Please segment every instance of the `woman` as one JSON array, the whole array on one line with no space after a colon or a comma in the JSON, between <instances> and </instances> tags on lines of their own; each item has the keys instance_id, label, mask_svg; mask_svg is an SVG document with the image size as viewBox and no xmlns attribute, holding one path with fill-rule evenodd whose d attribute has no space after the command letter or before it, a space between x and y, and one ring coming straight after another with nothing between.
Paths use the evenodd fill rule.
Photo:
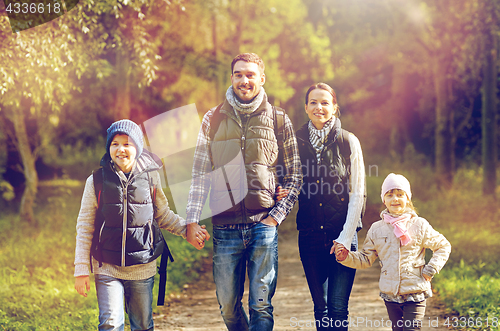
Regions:
<instances>
[{"instance_id":1,"label":"woman","mask_svg":"<svg viewBox=\"0 0 500 331\"><path fill-rule=\"evenodd\" d=\"M341 265L330 252L334 240L353 251L357 250L357 236L356 231L361 225L361 212L364 204L365 180L363 159L360 143L353 134L341 129L340 114L334 90L327 84L319 83L313 85L308 89L305 100L305 111L310 119L296 133L304 178L304 183L299 196L299 209L296 220L299 233L299 252L313 301L317 330L348 330L348 302L355 275L355 270Z\"/></svg>"}]
</instances>

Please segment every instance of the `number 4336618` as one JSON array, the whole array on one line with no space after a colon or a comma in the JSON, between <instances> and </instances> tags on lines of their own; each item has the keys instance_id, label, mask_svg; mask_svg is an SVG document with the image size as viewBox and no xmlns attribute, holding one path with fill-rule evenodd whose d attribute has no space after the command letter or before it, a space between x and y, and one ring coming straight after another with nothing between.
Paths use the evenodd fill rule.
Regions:
<instances>
[{"instance_id":1,"label":"number 4336618","mask_svg":"<svg viewBox=\"0 0 500 331\"><path fill-rule=\"evenodd\" d=\"M17 2L15 3L9 3L6 8L6 12L10 14L21 14L19 13L28 14L42 14L46 12L50 14L50 13L54 13L58 14L62 11L61 5L58 1L53 3L49 2L45 4L43 3L21 3Z\"/></svg>"},{"instance_id":2,"label":"number 4336618","mask_svg":"<svg viewBox=\"0 0 500 331\"><path fill-rule=\"evenodd\" d=\"M487 318L479 317L475 318L471 317L447 317L444 323L445 326L450 327L458 328L473 327L489 327L487 326L495 327L499 327L499 321L498 317L485 317Z\"/></svg>"}]
</instances>

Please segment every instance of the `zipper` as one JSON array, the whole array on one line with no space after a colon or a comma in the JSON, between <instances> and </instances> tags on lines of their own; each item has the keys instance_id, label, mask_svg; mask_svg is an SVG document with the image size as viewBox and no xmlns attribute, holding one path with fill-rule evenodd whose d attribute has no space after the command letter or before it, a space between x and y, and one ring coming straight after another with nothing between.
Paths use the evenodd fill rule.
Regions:
<instances>
[{"instance_id":1,"label":"zipper","mask_svg":"<svg viewBox=\"0 0 500 331\"><path fill-rule=\"evenodd\" d=\"M241 178L247 178L246 171L245 149L246 147L246 133L248 130L250 118L250 116L249 116L245 118L245 123L244 128L242 125L242 148L241 146L242 151L243 165L244 165L243 169L243 173ZM244 203L244 199L242 199L240 203L241 203L242 216L242 220L245 224L246 216L246 207ZM242 184L240 182L240 192L243 192L244 187L241 187Z\"/></svg>"},{"instance_id":2,"label":"zipper","mask_svg":"<svg viewBox=\"0 0 500 331\"><path fill-rule=\"evenodd\" d=\"M122 227L122 247L121 262L121 266L125 266L125 257L126 249L125 251L126 241L127 221L128 208L127 193L128 181L124 188L123 186L124 193L123 191L124 199L124 209Z\"/></svg>"}]
</instances>

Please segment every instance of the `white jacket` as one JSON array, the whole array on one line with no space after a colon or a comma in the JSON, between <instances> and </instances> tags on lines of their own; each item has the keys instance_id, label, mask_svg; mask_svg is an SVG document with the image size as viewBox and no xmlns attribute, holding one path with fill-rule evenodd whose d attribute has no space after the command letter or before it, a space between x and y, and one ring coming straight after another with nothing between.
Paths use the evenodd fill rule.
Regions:
<instances>
[{"instance_id":1,"label":"white jacket","mask_svg":"<svg viewBox=\"0 0 500 331\"><path fill-rule=\"evenodd\" d=\"M339 262L344 265L353 268L367 268L371 266L378 256L380 260L381 272L379 284L381 292L391 295L400 295L424 292L431 289L430 282L425 280L422 275L422 270L425 264L425 247L433 250L433 255L428 264L439 272L447 261L451 250L451 244L444 236L432 228L428 221L413 213L407 225L412 241L405 246L401 246L400 241L395 235L393 226L381 220L374 223L368 231L362 250L357 252L350 252L346 260Z\"/></svg>"}]
</instances>

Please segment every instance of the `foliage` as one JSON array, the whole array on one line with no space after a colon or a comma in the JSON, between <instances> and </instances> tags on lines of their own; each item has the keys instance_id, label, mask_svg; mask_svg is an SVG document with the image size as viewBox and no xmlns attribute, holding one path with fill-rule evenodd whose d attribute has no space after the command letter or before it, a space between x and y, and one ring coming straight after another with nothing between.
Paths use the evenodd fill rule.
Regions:
<instances>
[{"instance_id":1,"label":"foliage","mask_svg":"<svg viewBox=\"0 0 500 331\"><path fill-rule=\"evenodd\" d=\"M40 224L44 224L39 228L28 228L15 214L3 213L0 219L0 263L2 267L0 274L0 329L16 331L33 330L85 330L96 329L98 312L93 279L91 289L87 298L80 297L74 289L73 265L75 245L75 228L81 193L82 182L75 187L75 181L59 181L47 183L41 186L40 192L43 197L40 202L41 206L35 211ZM209 255L210 246L199 252L188 244L185 240L179 237L167 235L169 246L175 259L175 263L169 263L167 293L179 291L186 282L196 279L197 269L200 265L200 259ZM155 299L158 289L155 284Z\"/></svg>"}]
</instances>

